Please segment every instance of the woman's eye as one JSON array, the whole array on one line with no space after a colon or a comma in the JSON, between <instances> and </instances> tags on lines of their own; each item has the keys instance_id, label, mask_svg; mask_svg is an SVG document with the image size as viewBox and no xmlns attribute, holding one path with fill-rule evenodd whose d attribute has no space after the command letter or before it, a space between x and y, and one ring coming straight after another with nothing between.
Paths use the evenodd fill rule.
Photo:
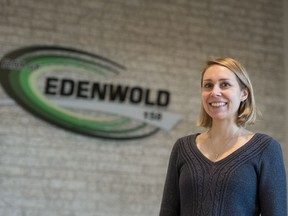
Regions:
<instances>
[{"instance_id":1,"label":"woman's eye","mask_svg":"<svg viewBox=\"0 0 288 216\"><path fill-rule=\"evenodd\" d=\"M205 83L204 85L203 83L203 88L212 88L213 85L210 83Z\"/></svg>"},{"instance_id":2,"label":"woman's eye","mask_svg":"<svg viewBox=\"0 0 288 216\"><path fill-rule=\"evenodd\" d=\"M230 83L226 82L224 83L223 84L222 82L221 87L226 88L231 86Z\"/></svg>"}]
</instances>

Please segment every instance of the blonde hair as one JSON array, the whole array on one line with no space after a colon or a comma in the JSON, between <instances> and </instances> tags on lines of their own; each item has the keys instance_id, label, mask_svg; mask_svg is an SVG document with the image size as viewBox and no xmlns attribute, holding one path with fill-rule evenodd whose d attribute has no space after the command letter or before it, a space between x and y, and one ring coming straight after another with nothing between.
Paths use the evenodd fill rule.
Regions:
<instances>
[{"instance_id":1,"label":"blonde hair","mask_svg":"<svg viewBox=\"0 0 288 216\"><path fill-rule=\"evenodd\" d=\"M209 60L206 65L202 72L201 79L201 87L203 82L203 77L205 73L208 68L214 65L218 65L223 66L227 68L235 74L238 82L240 86L241 90L246 89L248 92L248 96L246 100L240 103L237 116L236 123L238 126L242 126L244 127L248 124L253 124L256 120L257 112L254 94L252 85L250 79L246 70L239 62L232 58L226 57L222 58L218 58L213 60ZM201 102L201 108L199 120L197 125L203 127L208 128L212 128L212 119L207 113L204 108Z\"/></svg>"}]
</instances>

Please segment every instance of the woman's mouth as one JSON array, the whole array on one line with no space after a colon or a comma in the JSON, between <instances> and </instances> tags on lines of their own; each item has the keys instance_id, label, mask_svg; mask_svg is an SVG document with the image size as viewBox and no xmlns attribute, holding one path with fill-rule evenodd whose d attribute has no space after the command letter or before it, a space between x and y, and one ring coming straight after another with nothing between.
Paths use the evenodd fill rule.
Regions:
<instances>
[{"instance_id":1,"label":"woman's mouth","mask_svg":"<svg viewBox=\"0 0 288 216\"><path fill-rule=\"evenodd\" d=\"M225 102L213 102L208 104L211 106L214 107L220 107L225 106L228 104Z\"/></svg>"}]
</instances>

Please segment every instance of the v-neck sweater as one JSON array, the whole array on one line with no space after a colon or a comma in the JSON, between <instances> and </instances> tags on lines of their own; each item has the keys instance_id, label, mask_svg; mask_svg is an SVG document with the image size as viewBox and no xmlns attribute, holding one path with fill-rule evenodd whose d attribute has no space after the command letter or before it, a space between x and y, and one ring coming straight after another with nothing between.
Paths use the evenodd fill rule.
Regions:
<instances>
[{"instance_id":1,"label":"v-neck sweater","mask_svg":"<svg viewBox=\"0 0 288 216\"><path fill-rule=\"evenodd\" d=\"M170 158L167 173L160 212L159 216L260 216L287 216L286 195L286 176L281 147L277 141L268 135L256 133L247 143L220 161L213 162L203 155L198 148L196 144L196 138L198 134L189 135L178 139L173 147Z\"/></svg>"}]
</instances>

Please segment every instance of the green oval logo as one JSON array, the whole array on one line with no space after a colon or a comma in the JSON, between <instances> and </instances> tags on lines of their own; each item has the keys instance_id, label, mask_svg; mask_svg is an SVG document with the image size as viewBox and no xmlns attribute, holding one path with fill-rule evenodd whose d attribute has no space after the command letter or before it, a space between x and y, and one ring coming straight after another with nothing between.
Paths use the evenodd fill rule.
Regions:
<instances>
[{"instance_id":1,"label":"green oval logo","mask_svg":"<svg viewBox=\"0 0 288 216\"><path fill-rule=\"evenodd\" d=\"M13 51L5 55L1 60L0 82L7 93L11 97L20 105L33 114L49 122L66 129L79 133L103 138L118 139L132 139L144 137L151 135L157 132L161 126L170 128L179 120L179 116L166 112L156 111L150 107L164 108L168 106L170 102L170 93L164 90L160 90L153 93L151 90L137 86L128 86L118 85L111 83L105 83L106 80L110 80L126 71L125 67L115 62L97 55L69 48L46 46L36 46L23 48ZM139 104L150 105L140 107ZM168 121L174 118L173 123Z\"/></svg>"}]
</instances>

